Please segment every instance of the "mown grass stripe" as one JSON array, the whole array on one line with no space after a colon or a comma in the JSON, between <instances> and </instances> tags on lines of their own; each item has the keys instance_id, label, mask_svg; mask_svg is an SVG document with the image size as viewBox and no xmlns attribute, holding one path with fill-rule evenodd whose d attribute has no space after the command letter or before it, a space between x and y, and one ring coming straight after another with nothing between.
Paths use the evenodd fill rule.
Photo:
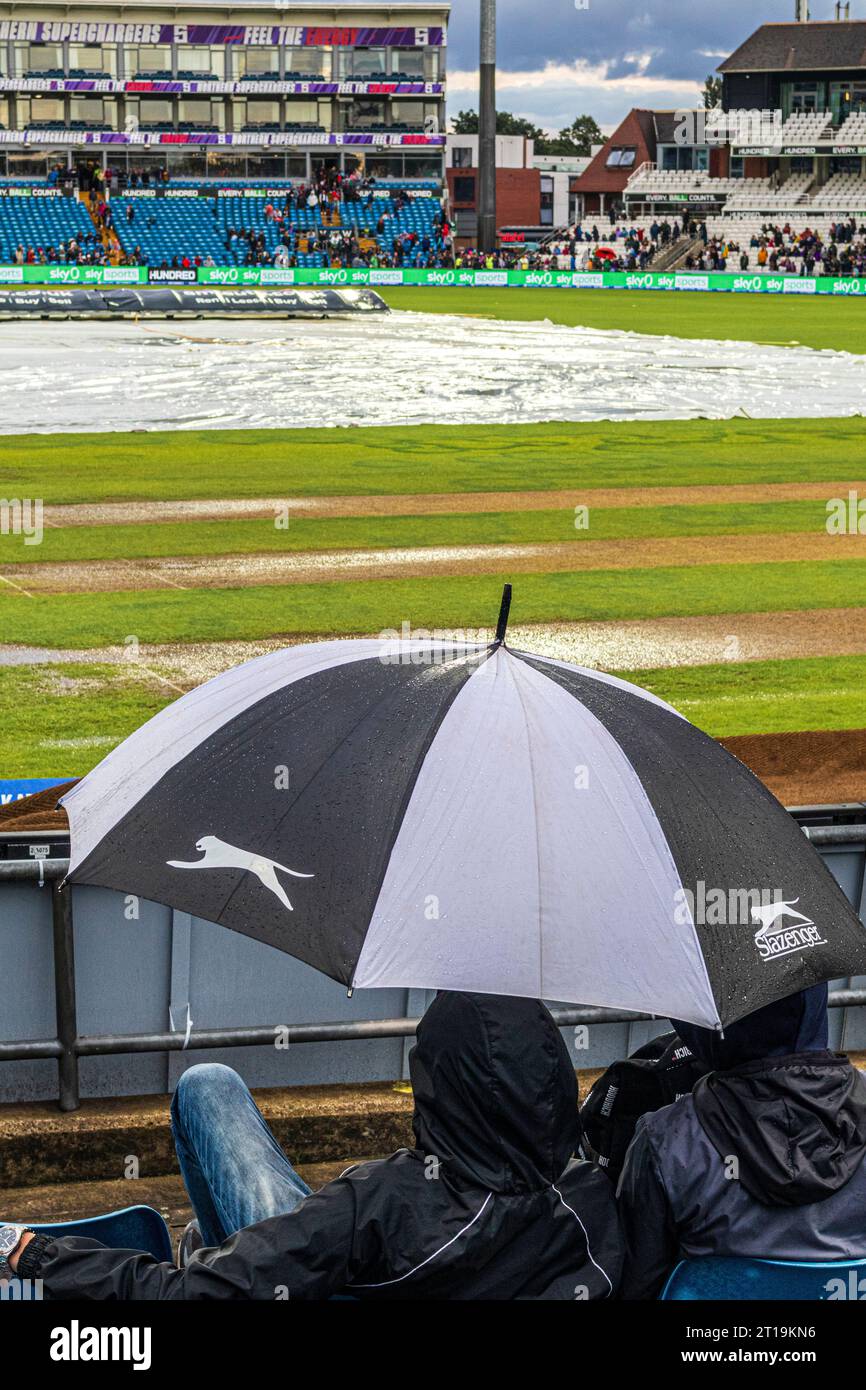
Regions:
<instances>
[{"instance_id":1,"label":"mown grass stripe","mask_svg":"<svg viewBox=\"0 0 866 1390\"><path fill-rule=\"evenodd\" d=\"M545 511L438 514L419 516L320 518L290 517L288 529L277 529L272 519L166 522L150 525L135 524L80 526L45 531L41 545L25 545L20 536L0 536L0 564L15 565L117 559L321 552L360 549L400 549L416 547L557 542L728 535L759 535L826 532L827 500L597 509L589 506L587 518L569 508Z\"/></svg>"},{"instance_id":2,"label":"mown grass stripe","mask_svg":"<svg viewBox=\"0 0 866 1390\"><path fill-rule=\"evenodd\" d=\"M376 633L410 623L415 628L478 628L495 624L503 584L512 578L506 571L497 575L300 584L233 589L46 595L27 599L10 591L0 592L0 629L6 642L80 648L122 642L130 633L147 642L180 642L259 638L279 634ZM511 621L517 623L641 618L863 606L866 602L866 563L855 560L730 565L518 575Z\"/></svg>"},{"instance_id":3,"label":"mown grass stripe","mask_svg":"<svg viewBox=\"0 0 866 1390\"><path fill-rule=\"evenodd\" d=\"M436 426L352 429L246 430L0 436L0 497L38 497L48 504L144 499L159 500L442 493L468 491L513 491L615 486L648 487L856 479L862 476L866 423L857 419L563 423L517 426Z\"/></svg>"},{"instance_id":4,"label":"mown grass stripe","mask_svg":"<svg viewBox=\"0 0 866 1390\"><path fill-rule=\"evenodd\" d=\"M172 692L146 672L126 663L62 663L6 668L0 671L0 763L6 776L79 776L91 769L109 750L173 698ZM681 710L690 720L714 736L863 727L864 722L863 691L866 686L866 655L659 669L619 670L617 674L649 689ZM48 704L55 712L51 720L44 715Z\"/></svg>"}]
</instances>

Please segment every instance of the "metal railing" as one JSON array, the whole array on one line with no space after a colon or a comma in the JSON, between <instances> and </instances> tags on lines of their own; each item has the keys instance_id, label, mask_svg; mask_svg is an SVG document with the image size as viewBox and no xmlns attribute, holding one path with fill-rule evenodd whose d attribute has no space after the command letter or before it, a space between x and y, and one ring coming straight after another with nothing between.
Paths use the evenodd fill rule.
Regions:
<instances>
[{"instance_id":1,"label":"metal railing","mask_svg":"<svg viewBox=\"0 0 866 1390\"><path fill-rule=\"evenodd\" d=\"M82 1036L78 1034L72 905L70 888L60 886L69 868L69 859L60 858L0 860L0 882L34 880L51 886L56 1030L55 1038L0 1042L0 1061L56 1059L58 1071L58 1103L61 1111L74 1111L80 1107L79 1061L80 1057L272 1045L277 1036L287 1044L409 1037L414 1034L421 1019L405 1017L344 1022L204 1029L187 1034L183 1031ZM570 1026L651 1021L658 1015L590 1007L554 1009L553 1017L560 1026ZM866 824L801 825L804 833L816 847L866 844ZM866 1007L866 990L848 988L829 993L830 1008Z\"/></svg>"}]
</instances>

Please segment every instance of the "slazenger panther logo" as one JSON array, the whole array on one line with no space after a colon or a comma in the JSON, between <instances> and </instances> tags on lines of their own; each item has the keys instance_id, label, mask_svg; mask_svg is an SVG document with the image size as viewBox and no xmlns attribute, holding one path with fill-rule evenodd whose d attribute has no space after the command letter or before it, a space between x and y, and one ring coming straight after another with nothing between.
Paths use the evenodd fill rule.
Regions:
<instances>
[{"instance_id":1,"label":"slazenger panther logo","mask_svg":"<svg viewBox=\"0 0 866 1390\"><path fill-rule=\"evenodd\" d=\"M231 845L215 836L210 835L200 838L196 843L196 849L205 856L197 861L166 861L168 866L186 870L205 869L234 869L253 873L259 880L289 911L293 911L293 907L277 877L277 871L298 878L313 878L314 874L300 873L267 858Z\"/></svg>"},{"instance_id":2,"label":"slazenger panther logo","mask_svg":"<svg viewBox=\"0 0 866 1390\"><path fill-rule=\"evenodd\" d=\"M793 909L799 899L780 901L751 907L751 918L761 924L754 938L760 954L765 961L806 949L826 944L813 920ZM781 918L797 919L793 925L786 925Z\"/></svg>"}]
</instances>

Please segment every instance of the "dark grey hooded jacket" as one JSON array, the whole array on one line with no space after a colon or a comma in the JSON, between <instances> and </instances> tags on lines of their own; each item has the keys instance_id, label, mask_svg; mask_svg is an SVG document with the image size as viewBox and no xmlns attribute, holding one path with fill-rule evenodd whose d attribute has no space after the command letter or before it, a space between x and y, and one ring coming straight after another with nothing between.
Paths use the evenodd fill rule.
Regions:
<instances>
[{"instance_id":1,"label":"dark grey hooded jacket","mask_svg":"<svg viewBox=\"0 0 866 1390\"><path fill-rule=\"evenodd\" d=\"M531 1000L445 993L438 996L422 1021L411 1057L416 1147L352 1169L307 1199L291 1214L274 1217L238 1232L218 1248L199 1251L182 1272L137 1252L109 1250L86 1238L61 1237L46 1249L37 1272L50 1299L321 1299L340 1292L359 1298L412 1299L601 1299L615 1293L621 1276L622 1245L612 1187L602 1172L589 1162L571 1160L580 1143L575 1074L562 1038L544 1004Z\"/></svg>"},{"instance_id":2,"label":"dark grey hooded jacket","mask_svg":"<svg viewBox=\"0 0 866 1390\"><path fill-rule=\"evenodd\" d=\"M640 1119L625 1162L617 1194L628 1246L622 1296L630 1299L656 1297L678 1259L711 1255L825 1261L866 1256L866 1080L846 1058L827 1050L826 986L817 986L767 1007L727 1028L724 1039L707 1030L674 1021L677 1032L709 1069L690 1095Z\"/></svg>"}]
</instances>

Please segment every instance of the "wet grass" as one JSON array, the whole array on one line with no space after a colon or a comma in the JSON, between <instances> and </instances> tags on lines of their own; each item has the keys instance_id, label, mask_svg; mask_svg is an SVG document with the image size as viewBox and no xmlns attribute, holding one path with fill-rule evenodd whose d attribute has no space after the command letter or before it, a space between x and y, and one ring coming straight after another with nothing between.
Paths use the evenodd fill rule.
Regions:
<instances>
[{"instance_id":1,"label":"wet grass","mask_svg":"<svg viewBox=\"0 0 866 1390\"><path fill-rule=\"evenodd\" d=\"M0 671L0 767L6 777L79 776L90 770L111 748L175 697L176 692L158 683L151 674L124 665L59 663L44 666L7 668ZM863 691L866 686L866 656L755 662L666 669L622 670L616 674L654 691L712 736L863 727ZM46 702L51 701L53 720L45 720Z\"/></svg>"},{"instance_id":2,"label":"wet grass","mask_svg":"<svg viewBox=\"0 0 866 1390\"><path fill-rule=\"evenodd\" d=\"M433 426L356 429L143 432L0 436L0 497L41 498L47 504L113 501L396 494L540 490L621 486L643 487L746 483L859 480L866 464L866 422L855 419L558 423L518 426Z\"/></svg>"},{"instance_id":3,"label":"wet grass","mask_svg":"<svg viewBox=\"0 0 866 1390\"><path fill-rule=\"evenodd\" d=\"M683 668L642 670L618 673L671 702L685 716L714 737L767 733L862 728L866 719L866 656L848 656L722 664Z\"/></svg>"},{"instance_id":4,"label":"wet grass","mask_svg":"<svg viewBox=\"0 0 866 1390\"><path fill-rule=\"evenodd\" d=\"M385 289L382 294L392 308L420 312L449 313L516 321L549 321L562 325L680 337L746 341L756 343L866 353L866 315L856 299L838 296L766 295L612 290L413 288Z\"/></svg>"},{"instance_id":5,"label":"wet grass","mask_svg":"<svg viewBox=\"0 0 866 1390\"><path fill-rule=\"evenodd\" d=\"M512 578L506 571L500 575L330 582L230 589L162 590L26 596L10 588L0 589L0 631L5 642L78 648L122 643L130 634L147 643L253 639L282 634L379 633L409 623L415 628L481 628L495 623L503 583ZM515 582L514 623L642 618L866 606L866 564L854 560L699 566L519 575Z\"/></svg>"},{"instance_id":6,"label":"wet grass","mask_svg":"<svg viewBox=\"0 0 866 1390\"><path fill-rule=\"evenodd\" d=\"M862 419L707 421L269 431L201 431L0 437L0 497L31 497L50 503L510 491L586 490L591 525L577 531L569 509L400 517L313 518L292 514L288 531L255 519L49 529L42 547L25 547L17 537L0 537L0 564L191 556L736 534L795 534L824 529L825 501L592 509L591 489L809 482L855 485L866 476L866 428ZM494 624L505 574L459 578L441 577L208 590L65 594L28 598L0 582L0 642L82 649L121 644L132 634L144 643L247 640L286 634L379 633L409 623L415 628L484 628ZM516 576L513 623L641 618L866 606L866 565L853 560L815 563L679 567ZM866 351L864 306L849 301L555 291L400 291L387 292L394 305L431 311L466 312L694 337L724 337ZM79 775L177 693L143 671L103 664L0 668L0 777ZM631 672L713 735L863 726L866 658L846 657Z\"/></svg>"},{"instance_id":7,"label":"wet grass","mask_svg":"<svg viewBox=\"0 0 866 1390\"><path fill-rule=\"evenodd\" d=\"M4 778L79 776L100 761L110 750L176 696L176 692L151 677L132 673L125 667L106 664L80 664L75 663L0 668L0 775Z\"/></svg>"},{"instance_id":8,"label":"wet grass","mask_svg":"<svg viewBox=\"0 0 866 1390\"><path fill-rule=\"evenodd\" d=\"M270 519L245 519L82 526L46 530L40 545L27 545L19 535L0 536L0 563L9 565L116 560L178 556L211 556L449 546L486 545L701 536L809 533L826 531L827 503L820 499L774 503L735 503L641 507L595 508L587 491L587 516L568 507L554 510L440 514L417 516L322 518L291 516L285 530Z\"/></svg>"}]
</instances>

